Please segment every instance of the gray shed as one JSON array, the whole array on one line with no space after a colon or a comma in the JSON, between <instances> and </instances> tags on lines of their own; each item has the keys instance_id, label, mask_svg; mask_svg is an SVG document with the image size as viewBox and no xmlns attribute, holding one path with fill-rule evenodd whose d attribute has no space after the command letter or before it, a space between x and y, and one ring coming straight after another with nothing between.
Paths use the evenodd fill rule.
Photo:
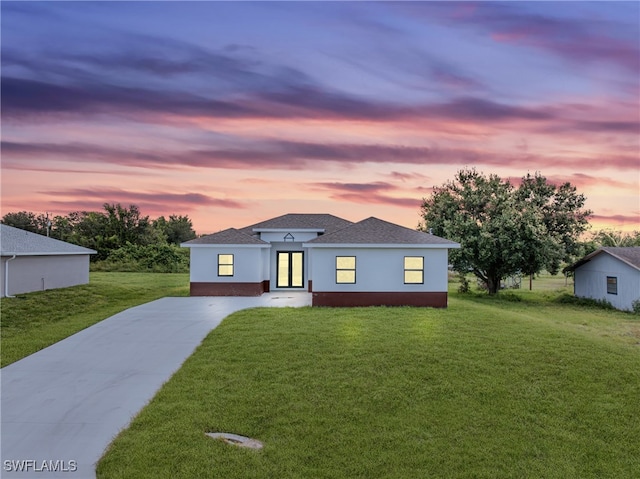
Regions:
<instances>
[{"instance_id":1,"label":"gray shed","mask_svg":"<svg viewBox=\"0 0 640 479\"><path fill-rule=\"evenodd\" d=\"M89 259L96 251L6 225L0 223L0 297L10 296L17 294L72 286L89 283Z\"/></svg>"},{"instance_id":2,"label":"gray shed","mask_svg":"<svg viewBox=\"0 0 640 479\"><path fill-rule=\"evenodd\" d=\"M622 310L632 310L634 301L640 300L640 247L603 247L586 256L576 263L565 269L565 271L573 271L575 276L574 283L574 294L579 297L608 301L616 308Z\"/></svg>"}]
</instances>

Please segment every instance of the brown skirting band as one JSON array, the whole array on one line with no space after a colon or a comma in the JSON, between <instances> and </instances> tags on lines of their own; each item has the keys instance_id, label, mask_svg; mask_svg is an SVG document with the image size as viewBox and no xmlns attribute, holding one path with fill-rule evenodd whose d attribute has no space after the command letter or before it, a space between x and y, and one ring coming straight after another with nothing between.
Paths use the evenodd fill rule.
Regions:
<instances>
[{"instance_id":1,"label":"brown skirting band","mask_svg":"<svg viewBox=\"0 0 640 479\"><path fill-rule=\"evenodd\" d=\"M206 282L190 282L190 296L261 296L265 291L269 291L269 280L256 283Z\"/></svg>"},{"instance_id":2,"label":"brown skirting band","mask_svg":"<svg viewBox=\"0 0 640 479\"><path fill-rule=\"evenodd\" d=\"M313 292L312 297L312 306L347 307L374 306L411 306L447 308L447 292Z\"/></svg>"}]
</instances>

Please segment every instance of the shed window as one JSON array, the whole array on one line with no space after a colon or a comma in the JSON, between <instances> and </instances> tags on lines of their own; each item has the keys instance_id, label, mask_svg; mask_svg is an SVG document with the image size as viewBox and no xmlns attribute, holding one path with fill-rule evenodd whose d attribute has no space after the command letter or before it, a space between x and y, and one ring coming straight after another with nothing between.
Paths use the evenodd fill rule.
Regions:
<instances>
[{"instance_id":1,"label":"shed window","mask_svg":"<svg viewBox=\"0 0 640 479\"><path fill-rule=\"evenodd\" d=\"M406 256L404 259L404 284L424 284L424 257Z\"/></svg>"},{"instance_id":2,"label":"shed window","mask_svg":"<svg viewBox=\"0 0 640 479\"><path fill-rule=\"evenodd\" d=\"M218 276L234 276L234 254L218 254Z\"/></svg>"},{"instance_id":3,"label":"shed window","mask_svg":"<svg viewBox=\"0 0 640 479\"><path fill-rule=\"evenodd\" d=\"M607 276L607 293L610 294L617 295L617 277L615 277Z\"/></svg>"},{"instance_id":4,"label":"shed window","mask_svg":"<svg viewBox=\"0 0 640 479\"><path fill-rule=\"evenodd\" d=\"M343 284L356 283L356 256L336 256L336 283Z\"/></svg>"}]
</instances>

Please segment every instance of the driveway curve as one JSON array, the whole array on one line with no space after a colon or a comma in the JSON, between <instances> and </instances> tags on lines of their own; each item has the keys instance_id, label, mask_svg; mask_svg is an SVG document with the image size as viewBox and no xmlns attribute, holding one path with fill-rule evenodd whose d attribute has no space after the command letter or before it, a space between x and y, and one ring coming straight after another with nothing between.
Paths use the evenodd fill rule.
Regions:
<instances>
[{"instance_id":1,"label":"driveway curve","mask_svg":"<svg viewBox=\"0 0 640 479\"><path fill-rule=\"evenodd\" d=\"M235 311L255 307L298 307L311 305L311 295L307 293L266 293L259 297L198 297L164 298L123 311L49 347L1 369L0 411L1 415L1 478L55 478L95 479L95 465L111 441L152 398L159 389L193 352L209 332L219 325L224 318Z\"/></svg>"}]
</instances>

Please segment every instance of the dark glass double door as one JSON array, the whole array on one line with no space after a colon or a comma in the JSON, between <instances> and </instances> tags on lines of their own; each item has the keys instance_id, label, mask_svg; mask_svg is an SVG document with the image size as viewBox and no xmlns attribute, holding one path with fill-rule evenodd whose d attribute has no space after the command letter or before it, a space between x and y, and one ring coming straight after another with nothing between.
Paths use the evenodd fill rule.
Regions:
<instances>
[{"instance_id":1,"label":"dark glass double door","mask_svg":"<svg viewBox=\"0 0 640 479\"><path fill-rule=\"evenodd\" d=\"M303 288L304 284L304 253L300 251L282 251L277 253L277 288Z\"/></svg>"}]
</instances>

